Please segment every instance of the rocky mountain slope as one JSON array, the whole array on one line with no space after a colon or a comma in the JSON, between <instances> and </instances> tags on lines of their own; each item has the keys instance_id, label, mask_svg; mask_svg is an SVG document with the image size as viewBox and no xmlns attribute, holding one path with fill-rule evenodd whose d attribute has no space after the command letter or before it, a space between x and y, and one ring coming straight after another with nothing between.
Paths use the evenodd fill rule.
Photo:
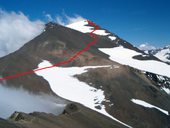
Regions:
<instances>
[{"instance_id":1,"label":"rocky mountain slope","mask_svg":"<svg viewBox=\"0 0 170 128\"><path fill-rule=\"evenodd\" d=\"M73 103L72 104L68 104L68 105L63 112L58 116L56 116L52 114L36 112L28 114L24 113L16 112L12 114L8 121L1 119L0 120L0 127L5 128L48 128L46 127L53 128L73 128L77 127L82 128L98 128L109 127L120 128L120 127L124 128L126 127L122 125L106 117L107 118L103 118L103 115L102 115L87 108L79 104Z\"/></svg>"},{"instance_id":2,"label":"rocky mountain slope","mask_svg":"<svg viewBox=\"0 0 170 128\"><path fill-rule=\"evenodd\" d=\"M71 24L65 27L54 23L48 23L43 33L32 40L15 52L4 57L0 58L0 76L3 78L11 78L8 76L15 76L15 74L32 71L31 73L22 76L0 81L0 84L5 87L18 89L22 88L31 94L38 95L44 94L54 97L52 101L56 104L62 103L67 104L72 103L71 108L71 113L67 111L70 110L70 105L66 105L61 113L56 115L56 113L48 114L41 111L29 114L25 113L16 112L7 120L0 120L0 126L7 128L13 126L26 128L53 127L64 127L96 128L105 127L105 128L130 127L140 128L144 127L148 128L163 127L170 127L170 118L169 114L170 110L170 96L168 91L170 90L170 65L163 62L156 57L145 53L126 41L108 31L97 26L91 22L85 20ZM31 70L37 70L40 68L49 67L54 64L69 60L80 51L88 46L93 40L97 40L95 44L90 46L87 52L83 52L72 61L66 64L34 72ZM90 34L93 30L95 36ZM3 98L1 95L0 102Z\"/></svg>"}]
</instances>

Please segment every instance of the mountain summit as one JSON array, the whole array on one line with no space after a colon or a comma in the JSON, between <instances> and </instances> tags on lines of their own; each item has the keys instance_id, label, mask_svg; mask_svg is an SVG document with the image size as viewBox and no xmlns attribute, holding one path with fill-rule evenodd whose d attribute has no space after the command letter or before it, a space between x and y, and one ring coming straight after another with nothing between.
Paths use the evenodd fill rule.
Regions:
<instances>
[{"instance_id":1,"label":"mountain summit","mask_svg":"<svg viewBox=\"0 0 170 128\"><path fill-rule=\"evenodd\" d=\"M159 48L151 50L146 51L147 53L153 55L163 61L167 63L170 63L170 46L166 46L162 48Z\"/></svg>"},{"instance_id":2,"label":"mountain summit","mask_svg":"<svg viewBox=\"0 0 170 128\"><path fill-rule=\"evenodd\" d=\"M19 89L21 88L29 94L39 96L45 95L47 100L54 103L56 109L60 107L60 112L57 114L51 110L47 112L43 111L32 110L33 113L29 113L19 108L15 108L11 102L10 103L14 111L13 112L8 120L0 119L0 126L10 128L12 124L17 128L21 127L26 128L43 128L47 127L62 128L72 127L89 128L104 128L133 127L146 127L150 128L161 127L170 127L170 122L169 114L170 110L170 66L151 54L147 54L134 46L125 40L103 28L88 20L84 20L70 24L65 27L51 22L47 24L43 32L38 36L24 45L18 50L4 57L0 58L0 74L2 78L9 78L0 81L0 83L3 87L13 89ZM0 100L4 106L7 104L3 99L2 95ZM62 113L61 110L61 104L65 104L62 107ZM8 111L8 107L4 110ZM17 76L16 74L22 74Z\"/></svg>"}]
</instances>

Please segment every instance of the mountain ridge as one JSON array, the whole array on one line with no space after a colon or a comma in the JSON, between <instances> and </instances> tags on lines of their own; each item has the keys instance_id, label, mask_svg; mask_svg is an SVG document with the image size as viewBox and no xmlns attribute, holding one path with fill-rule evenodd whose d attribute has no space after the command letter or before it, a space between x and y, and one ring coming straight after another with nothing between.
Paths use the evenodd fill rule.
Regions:
<instances>
[{"instance_id":1,"label":"mountain ridge","mask_svg":"<svg viewBox=\"0 0 170 128\"><path fill-rule=\"evenodd\" d=\"M77 102L83 104L80 111L84 109L85 105L90 110L91 116L95 113L94 109L101 113L102 110L114 118L117 123L122 126L122 125L118 120L125 123L127 126L138 127L148 127L152 128L159 127L169 127L169 116L157 109L148 107L141 104L137 104L133 102L137 99L162 109L169 112L170 104L170 96L162 88L170 89L169 79L164 76L149 72L149 68L145 71L143 67L139 68L143 63L148 64L147 62L150 61L165 65L166 64L152 56L148 57L144 52L136 48L131 44L122 39L117 36L113 38L114 35L101 35L106 32L100 26L99 31L94 35L98 38L98 42L95 44L86 52L77 57L74 61L66 65L50 69L40 71L36 73L13 79L6 80L4 86L18 88L22 88L27 91L39 95L43 93L59 98L67 103ZM88 33L79 32L73 28L64 27L56 24L50 23L47 28L43 33L26 44L17 51L0 59L0 73L3 77L28 70L36 70L39 66L47 64L55 64L66 60L89 44L86 44L94 40ZM88 118L86 117L81 120L77 118L73 118L73 120L83 125L82 122L88 122ZM91 26L83 21L83 28L89 31L89 26L91 31L95 29ZM104 115L96 117L103 122L108 117ZM76 113L75 116L81 117L82 113ZM137 61L139 66L136 69L134 66ZM85 99L84 93L89 96L89 99ZM85 102L80 102L81 95ZM46 113L44 117L48 119L48 115ZM116 127L109 123L109 127ZM95 106L89 106L89 102ZM70 126L76 126L68 122ZM133 62L133 66L131 64L126 62ZM110 40L109 36L113 36ZM110 54L107 50L111 50ZM149 114L152 118L148 117ZM135 56L139 56L136 59ZM119 61L121 57L122 61ZM3 84L1 80L0 84ZM73 87L70 90L69 87ZM37 114L41 116L41 113ZM89 68L88 66L93 66Z\"/></svg>"}]
</instances>

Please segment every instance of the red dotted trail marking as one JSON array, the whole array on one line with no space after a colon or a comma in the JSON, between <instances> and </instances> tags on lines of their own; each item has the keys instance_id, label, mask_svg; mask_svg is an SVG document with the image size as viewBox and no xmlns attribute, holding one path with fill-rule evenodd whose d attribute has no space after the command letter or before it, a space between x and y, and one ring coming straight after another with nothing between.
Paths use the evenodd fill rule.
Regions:
<instances>
[{"instance_id":1,"label":"red dotted trail marking","mask_svg":"<svg viewBox=\"0 0 170 128\"><path fill-rule=\"evenodd\" d=\"M95 27L94 28L94 29L91 33L90 31L90 36L94 38L96 40L94 40L89 43L88 44L86 47L78 52L70 58L68 60L57 63L51 66L40 68L33 70L32 70L25 72L20 73L8 76L6 76L2 78L0 78L0 81L7 80L7 79L11 79L27 75L32 74L35 72L46 69L52 68L58 66L59 66L70 63L71 62L81 54L89 50L91 46L95 44L97 41L97 36L94 34L93 33L100 28L98 27L100 26L98 26L92 22L88 20L87 19L88 24Z\"/></svg>"}]
</instances>

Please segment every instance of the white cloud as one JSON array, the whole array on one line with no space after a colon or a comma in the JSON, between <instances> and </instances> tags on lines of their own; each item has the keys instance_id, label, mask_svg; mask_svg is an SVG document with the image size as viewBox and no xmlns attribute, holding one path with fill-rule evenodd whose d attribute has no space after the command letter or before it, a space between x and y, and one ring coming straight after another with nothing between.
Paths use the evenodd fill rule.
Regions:
<instances>
[{"instance_id":1,"label":"white cloud","mask_svg":"<svg viewBox=\"0 0 170 128\"><path fill-rule=\"evenodd\" d=\"M69 16L68 15L64 13L62 16L58 16L56 17L56 21L57 23L62 25L65 26L72 23L80 21L85 20L82 16L78 15L74 15L73 17Z\"/></svg>"},{"instance_id":2,"label":"white cloud","mask_svg":"<svg viewBox=\"0 0 170 128\"><path fill-rule=\"evenodd\" d=\"M138 48L141 50L145 50L144 51L156 49L156 47L151 45L148 43L143 43L145 44L141 44Z\"/></svg>"},{"instance_id":3,"label":"white cloud","mask_svg":"<svg viewBox=\"0 0 170 128\"><path fill-rule=\"evenodd\" d=\"M56 18L56 22L61 25L65 26L67 24L62 20L64 19L60 16L57 16Z\"/></svg>"},{"instance_id":4,"label":"white cloud","mask_svg":"<svg viewBox=\"0 0 170 128\"><path fill-rule=\"evenodd\" d=\"M45 14L45 18L46 17L48 21L53 21L53 19L51 15L49 14Z\"/></svg>"},{"instance_id":5,"label":"white cloud","mask_svg":"<svg viewBox=\"0 0 170 128\"><path fill-rule=\"evenodd\" d=\"M59 99L57 99L51 96L43 95L38 95L32 94L22 89L18 89L10 88L5 87L0 84L0 117L5 119L6 118L7 118L13 113L16 111L28 113L34 112L34 111L50 113L57 114L55 115L61 114L65 106L65 103Z\"/></svg>"},{"instance_id":6,"label":"white cloud","mask_svg":"<svg viewBox=\"0 0 170 128\"><path fill-rule=\"evenodd\" d=\"M15 51L25 44L25 43L29 41L38 35L43 31L44 27L44 23L41 21L40 20L32 21L26 16L21 12L18 13L14 12L8 12L1 10L0 11L0 57L4 56L10 53Z\"/></svg>"}]
</instances>

